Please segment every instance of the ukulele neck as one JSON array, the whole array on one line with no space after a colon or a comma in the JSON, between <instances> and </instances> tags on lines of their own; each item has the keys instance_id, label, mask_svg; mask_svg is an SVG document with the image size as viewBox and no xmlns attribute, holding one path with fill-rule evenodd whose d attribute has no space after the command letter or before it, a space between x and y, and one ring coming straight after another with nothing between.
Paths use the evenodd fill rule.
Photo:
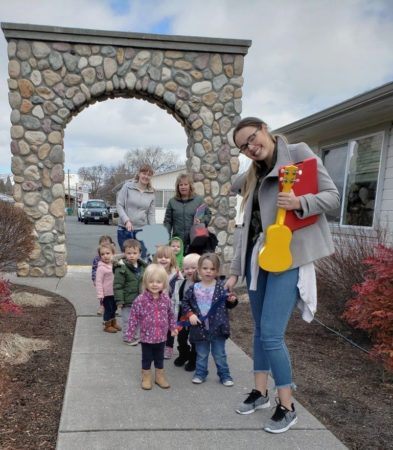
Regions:
<instances>
[{"instance_id":1,"label":"ukulele neck","mask_svg":"<svg viewBox=\"0 0 393 450\"><path fill-rule=\"evenodd\" d=\"M284 225L286 214L286 210L282 208L278 208L277 210L276 219L276 224L279 225ZM282 187L283 185L282 192L286 193L290 192L293 186L293 182L289 182L283 182ZM290 166L293 167L295 166Z\"/></svg>"}]
</instances>

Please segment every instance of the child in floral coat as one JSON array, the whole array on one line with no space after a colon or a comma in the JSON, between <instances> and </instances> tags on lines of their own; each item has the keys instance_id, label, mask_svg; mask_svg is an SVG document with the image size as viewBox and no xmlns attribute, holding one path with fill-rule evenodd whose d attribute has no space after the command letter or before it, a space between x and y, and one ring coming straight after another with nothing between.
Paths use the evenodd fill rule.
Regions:
<instances>
[{"instance_id":1,"label":"child in floral coat","mask_svg":"<svg viewBox=\"0 0 393 450\"><path fill-rule=\"evenodd\" d=\"M176 323L171 301L167 293L168 283L168 276L164 266L157 264L151 264L146 269L143 278L143 293L136 298L132 305L128 323L128 327L126 337L129 341L133 340L136 329L139 324L140 330L140 340L142 348L142 389L150 390L152 387L151 364L154 360L155 372L155 383L162 388L166 389L170 387L165 375L164 368L164 351L168 328L173 336L177 335Z\"/></svg>"}]
</instances>

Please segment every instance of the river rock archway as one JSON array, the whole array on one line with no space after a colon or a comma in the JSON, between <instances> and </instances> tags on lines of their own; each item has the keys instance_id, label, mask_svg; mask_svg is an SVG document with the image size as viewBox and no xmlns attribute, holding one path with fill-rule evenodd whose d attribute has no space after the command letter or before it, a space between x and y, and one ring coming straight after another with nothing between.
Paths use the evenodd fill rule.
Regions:
<instances>
[{"instance_id":1,"label":"river rock archway","mask_svg":"<svg viewBox=\"0 0 393 450\"><path fill-rule=\"evenodd\" d=\"M224 266L228 266L233 256L232 246L236 212L236 198L230 195L230 184L239 167L238 152L232 141L231 131L239 120L242 107L243 62L252 41L198 37L154 35L8 23L1 23L8 45L9 101L11 108L11 135L12 171L14 175L14 197L18 206L22 207L34 222L36 244L29 260L19 265L18 276L65 276L67 269L64 217L65 213L64 168L64 134L67 123L83 109L96 102L118 97L143 99L156 104L174 116L184 126L188 139L186 168L193 176L197 193L203 196L213 211L214 219L212 225L215 229Z\"/></svg>"}]
</instances>

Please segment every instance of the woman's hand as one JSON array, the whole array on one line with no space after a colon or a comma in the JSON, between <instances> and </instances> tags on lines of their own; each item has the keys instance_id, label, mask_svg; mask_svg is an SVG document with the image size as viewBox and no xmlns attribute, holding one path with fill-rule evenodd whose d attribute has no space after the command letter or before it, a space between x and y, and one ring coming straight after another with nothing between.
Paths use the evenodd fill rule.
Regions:
<instances>
[{"instance_id":1,"label":"woman's hand","mask_svg":"<svg viewBox=\"0 0 393 450\"><path fill-rule=\"evenodd\" d=\"M232 291L238 280L238 276L234 275L231 275L225 283L224 286L225 290L226 289L230 292Z\"/></svg>"},{"instance_id":2,"label":"woman's hand","mask_svg":"<svg viewBox=\"0 0 393 450\"><path fill-rule=\"evenodd\" d=\"M178 335L178 329L174 329L176 330L171 331L171 336L173 337Z\"/></svg>"},{"instance_id":3,"label":"woman's hand","mask_svg":"<svg viewBox=\"0 0 393 450\"><path fill-rule=\"evenodd\" d=\"M194 224L200 224L201 222L201 220L197 218L194 218Z\"/></svg>"},{"instance_id":4,"label":"woman's hand","mask_svg":"<svg viewBox=\"0 0 393 450\"><path fill-rule=\"evenodd\" d=\"M300 201L300 197L297 197L294 193L292 189L289 193L280 192L278 195L277 204L278 207L287 210L300 210L302 209Z\"/></svg>"},{"instance_id":5,"label":"woman's hand","mask_svg":"<svg viewBox=\"0 0 393 450\"><path fill-rule=\"evenodd\" d=\"M191 325L196 325L201 322L197 316L196 314L192 314L189 318L189 321Z\"/></svg>"},{"instance_id":6,"label":"woman's hand","mask_svg":"<svg viewBox=\"0 0 393 450\"><path fill-rule=\"evenodd\" d=\"M131 220L128 219L125 224L125 228L126 228L128 232L133 231L133 226Z\"/></svg>"}]
</instances>

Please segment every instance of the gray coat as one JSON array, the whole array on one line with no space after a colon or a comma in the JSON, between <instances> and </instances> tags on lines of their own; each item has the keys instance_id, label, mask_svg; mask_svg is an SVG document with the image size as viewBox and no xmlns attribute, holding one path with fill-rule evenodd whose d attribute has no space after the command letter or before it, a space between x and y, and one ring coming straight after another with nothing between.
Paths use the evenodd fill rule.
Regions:
<instances>
[{"instance_id":1,"label":"gray coat","mask_svg":"<svg viewBox=\"0 0 393 450\"><path fill-rule=\"evenodd\" d=\"M147 224L155 224L155 194L153 189L149 189L142 192L138 189L136 181L126 181L121 189L118 193L117 198L116 205L119 216L119 225L124 227L127 220L131 220L134 228L142 227Z\"/></svg>"},{"instance_id":2,"label":"gray coat","mask_svg":"<svg viewBox=\"0 0 393 450\"><path fill-rule=\"evenodd\" d=\"M305 143L288 144L281 138L277 136L277 161L273 168L261 182L258 195L263 231L275 222L277 210L277 196L279 191L278 174L279 166L295 163L311 157L317 158L318 181L319 194L307 194L300 197L302 212L297 214L299 218L306 218L313 215L319 215L317 222L293 232L291 244L291 251L293 259L292 269L329 255L334 252L334 246L328 224L324 213L339 207L340 201L339 193L328 173L320 160ZM253 192L251 192L244 207L244 218L241 231L237 240L235 253L230 270L230 275L245 276L245 266L248 237L253 199ZM231 188L238 194L245 181L246 173L239 176Z\"/></svg>"}]
</instances>

